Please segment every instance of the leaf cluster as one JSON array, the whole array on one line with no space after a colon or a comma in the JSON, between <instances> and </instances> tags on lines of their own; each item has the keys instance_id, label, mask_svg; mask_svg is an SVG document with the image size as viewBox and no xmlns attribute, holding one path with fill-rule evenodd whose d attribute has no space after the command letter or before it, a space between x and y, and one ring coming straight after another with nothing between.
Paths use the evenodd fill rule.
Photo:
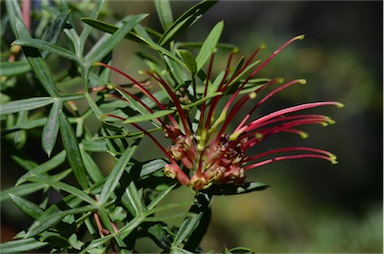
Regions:
<instances>
[{"instance_id":1,"label":"leaf cluster","mask_svg":"<svg viewBox=\"0 0 384 254\"><path fill-rule=\"evenodd\" d=\"M127 126L127 124L148 121L174 113L174 107L170 104L166 110L159 110L151 114L129 96L116 89L117 85L109 83L111 70L93 65L97 62L113 64L112 51L125 39L137 43L147 50L137 54L147 64L149 69L161 74L175 91L183 88L192 95L192 102L183 106L187 111L217 95L214 88L222 76L218 75L217 80L212 82L212 88L204 97L202 88L207 76L203 69L215 49L237 50L235 46L218 44L224 25L222 21L215 25L202 43L185 43L177 41L178 36L195 23L217 1L203 1L193 6L174 21L169 1L155 1L155 5L163 30L159 32L140 24L148 14L128 16L116 24L110 24L98 19L102 15L109 15L103 0L76 5L74 2L58 1L53 5L42 5L40 10L35 10L39 21L36 28L27 27L17 0L7 0L5 4L6 14L2 20L2 44L10 47L2 46L1 81L1 102L0 109L2 144L13 159L25 172L13 187L1 191L0 200L4 202L12 201L19 209L34 220L29 228L17 234L15 239L0 245L2 253L16 253L34 250L48 250L53 253L58 252L102 253L111 251L129 253L135 251L137 239L146 237L150 239L164 252L190 253L202 251L199 245L209 224L210 214L209 202L213 195L239 194L262 189L267 186L259 183L250 183L242 187L227 185L212 188L207 192L197 193L195 199L177 203L165 202L169 193L179 187L178 183L164 176L162 168L168 162L161 158L148 161L136 161L134 156L144 134ZM37 135L47 159L41 163L23 152L31 135ZM102 153L112 156L115 163L110 173L106 177L94 157ZM122 124L107 120L106 113L112 113L129 119ZM163 89L152 94L162 103L169 103L169 98ZM50 195L52 190L61 194L62 199L56 203L51 204ZM165 221L177 217L183 218L180 226L169 226ZM156 109L156 105L142 94L136 93L149 108ZM27 198L34 193L41 194L40 202L32 202ZM225 251L227 253L241 253L250 251L244 247ZM117 94L127 100L107 100ZM176 212L178 207L190 207L187 212ZM240 59L235 71L241 69L244 59ZM154 127L149 132L158 130L159 126L153 121ZM249 81L253 87L259 81ZM234 89L239 80L233 79ZM167 210L167 216L158 215ZM11 169L2 168L3 174ZM89 15L87 9L93 10Z\"/></svg>"}]
</instances>

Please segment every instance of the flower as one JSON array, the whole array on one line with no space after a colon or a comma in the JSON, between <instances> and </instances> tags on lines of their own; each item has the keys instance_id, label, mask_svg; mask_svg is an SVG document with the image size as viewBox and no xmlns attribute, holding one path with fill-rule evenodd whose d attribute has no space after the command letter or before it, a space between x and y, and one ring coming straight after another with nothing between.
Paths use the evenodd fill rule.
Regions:
<instances>
[{"instance_id":1,"label":"flower","mask_svg":"<svg viewBox=\"0 0 384 254\"><path fill-rule=\"evenodd\" d=\"M163 105L144 85L125 73L111 66L101 63L97 64L116 71L130 80L142 93L150 98L157 106L159 110L165 110L174 107L176 114L167 114L167 121L161 117L154 117L163 130L166 137L172 140L172 144L167 149L147 131L136 123L131 124L148 135L166 155L170 163L164 166L164 175L176 179L182 184L191 186L195 191L207 188L213 184L222 184L230 182L240 185L245 182L245 172L276 161L306 158L317 158L327 160L334 164L337 163L336 156L327 151L315 148L298 146L279 148L254 155L248 154L248 150L269 137L282 132L287 132L299 135L304 138L308 135L295 127L310 124L320 124L325 126L335 122L327 116L318 114L307 114L301 112L308 109L326 106L333 106L342 107L342 103L331 101L307 103L281 109L252 120L252 114L263 104L277 93L295 84L306 84L305 80L299 79L283 84L283 80L278 78L265 81L260 85L252 84L252 78L274 58L281 50L294 41L303 39L303 36L296 36L284 44L264 61L260 63L254 61L255 56L263 47L259 47L243 65L239 65L232 71L231 63L235 50L230 53L225 70L219 82L214 85L210 81L215 52L212 55L204 84L204 90L195 106L197 123L191 123L190 114L192 103L185 89L175 91L165 80L160 73L153 71L146 72L149 77L158 82L170 97L170 106ZM276 83L280 85L258 101L245 116L232 132L228 127L239 114L244 104L250 100L255 100L259 92ZM150 108L134 94L118 86L119 91L126 94L139 103L151 114L155 113L154 109ZM244 80L239 79L253 67L251 74ZM223 108L218 107L229 96ZM123 118L110 114L111 117ZM249 92L243 94L244 89ZM197 97L196 93L192 95Z\"/></svg>"}]
</instances>

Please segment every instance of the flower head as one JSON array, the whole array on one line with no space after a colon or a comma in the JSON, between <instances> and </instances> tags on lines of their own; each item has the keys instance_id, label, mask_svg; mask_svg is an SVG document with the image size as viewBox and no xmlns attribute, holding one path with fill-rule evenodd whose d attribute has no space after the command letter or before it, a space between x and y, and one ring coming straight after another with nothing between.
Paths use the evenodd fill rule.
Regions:
<instances>
[{"instance_id":1,"label":"flower head","mask_svg":"<svg viewBox=\"0 0 384 254\"><path fill-rule=\"evenodd\" d=\"M277 93L295 84L305 84L305 80L299 79L284 83L282 79L270 79L256 85L252 83L252 78L263 68L284 48L292 42L304 38L298 35L285 43L264 61L260 63L253 60L262 47L258 48L247 61L232 71L231 61L235 52L230 52L225 71L216 79L215 84L211 83L211 72L214 61L214 52L212 55L206 77L203 81L204 86L199 98L195 92L193 102L186 92L188 87L175 91L171 85L167 83L160 73L148 70L147 75L158 82L166 92L170 100L169 105L165 105L156 98L145 86L128 75L108 65L99 63L127 77L139 90L153 101L159 110L174 109L175 114L169 114L164 117L155 117L156 122L162 127L165 137L172 139L172 144L165 149L151 134L136 123L132 122L134 126L145 133L157 144L167 157L170 163L165 166L164 173L168 177L177 179L181 184L188 185L197 190L207 188L213 184L221 184L230 182L241 185L245 180L245 171L277 161L304 158L317 158L336 163L336 156L327 151L315 148L298 146L279 148L256 154L248 154L249 149L273 135L284 132L293 133L305 138L307 134L296 128L301 125L314 124L328 125L335 122L325 115L302 113L307 109L325 106L333 106L342 107L342 103L330 101L307 103L278 110L255 119L252 118L253 113L264 103ZM228 129L238 115L246 102L257 99L260 92L274 84L281 84L256 102L233 131ZM147 106L143 101L127 90L117 87L120 92L127 94L151 114L155 113L154 109ZM243 80L239 79L250 70L253 71ZM191 114L193 107L195 115ZM221 107L223 100L225 105Z\"/></svg>"}]
</instances>

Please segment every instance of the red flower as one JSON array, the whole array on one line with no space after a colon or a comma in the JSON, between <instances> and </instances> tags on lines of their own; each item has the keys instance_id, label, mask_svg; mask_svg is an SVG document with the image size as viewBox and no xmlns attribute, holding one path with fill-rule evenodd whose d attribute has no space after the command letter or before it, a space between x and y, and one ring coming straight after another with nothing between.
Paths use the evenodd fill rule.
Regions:
<instances>
[{"instance_id":1,"label":"red flower","mask_svg":"<svg viewBox=\"0 0 384 254\"><path fill-rule=\"evenodd\" d=\"M259 100L232 132L227 129L229 125L239 113L245 103L249 100L253 100L259 92L276 83L282 83L282 79L271 79L244 95L240 94L253 78L272 58L293 41L303 39L303 36L297 36L287 42L254 69L252 73L243 81L239 82L240 77L244 74L249 67L255 66L254 58L261 48L257 49L245 63L242 67L235 71L231 71L231 62L234 52L229 55L225 72L220 82L215 89L216 95L195 106L199 115L198 125L192 126L188 113L181 101L189 102L189 98L182 95L180 91L174 91L170 85L162 78L161 74L154 72L146 72L149 76L155 80L164 88L176 110L176 115L170 114L166 116L169 120L169 124L160 117L156 120L162 127L166 137L171 139L173 144L166 149L148 132L136 123L131 124L137 128L147 134L160 148L168 158L170 163L164 167L164 174L171 178L175 178L182 184L191 186L195 191L206 188L213 184L220 184L230 182L237 184L243 184L245 177L245 171L262 166L275 161L304 158L317 158L326 160L336 164L336 156L327 151L308 147L292 147L280 148L253 155L246 154L249 149L270 136L283 132L290 132L306 138L305 133L295 128L300 125L315 124L327 125L335 122L325 115L301 113L305 110L328 105L342 107L341 103L332 101L308 103L281 109L256 119L252 119L252 113L275 94L294 84L304 84L305 80L298 79L281 85ZM128 75L106 64L101 63L97 64L109 68L128 78L137 88L154 102L160 110L168 109L145 86ZM214 53L212 55L203 92L201 99L207 97L213 86L210 82L211 72L214 60ZM143 106L151 114L156 113L132 93L119 87L116 88L127 94ZM228 100L223 108L219 108L219 104L235 87L235 90ZM221 113L216 117L217 112ZM123 120L126 118L117 117ZM108 115L114 117L118 116Z\"/></svg>"}]
</instances>

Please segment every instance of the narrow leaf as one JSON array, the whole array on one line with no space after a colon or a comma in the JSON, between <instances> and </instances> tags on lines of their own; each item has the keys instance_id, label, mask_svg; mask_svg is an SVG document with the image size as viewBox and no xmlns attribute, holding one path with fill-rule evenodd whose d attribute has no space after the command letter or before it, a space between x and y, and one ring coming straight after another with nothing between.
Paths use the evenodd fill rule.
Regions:
<instances>
[{"instance_id":1,"label":"narrow leaf","mask_svg":"<svg viewBox=\"0 0 384 254\"><path fill-rule=\"evenodd\" d=\"M28 38L23 38L17 40L12 43L12 45L16 45L32 47L35 48L48 51L49 52L54 53L58 55L73 61L78 61L78 59L76 55L72 52L66 49L54 44L40 39Z\"/></svg>"},{"instance_id":2,"label":"narrow leaf","mask_svg":"<svg viewBox=\"0 0 384 254\"><path fill-rule=\"evenodd\" d=\"M18 208L28 215L34 219L37 219L43 212L43 211L39 206L34 203L11 193L9 194L11 199L15 204Z\"/></svg>"},{"instance_id":3,"label":"narrow leaf","mask_svg":"<svg viewBox=\"0 0 384 254\"><path fill-rule=\"evenodd\" d=\"M232 184L214 185L210 188L209 189L213 196L214 195L231 195L240 194L263 190L269 187L269 186L263 183L257 182L247 182L241 186L237 186Z\"/></svg>"},{"instance_id":4,"label":"narrow leaf","mask_svg":"<svg viewBox=\"0 0 384 254\"><path fill-rule=\"evenodd\" d=\"M46 90L52 97L57 97L59 93L54 83L54 81L47 64L42 57L38 49L24 46L23 51L26 56L28 61L37 77L42 85ZM20 20L16 18L15 21L15 26L17 34L18 39L30 39L31 37L28 32L26 27Z\"/></svg>"},{"instance_id":5,"label":"narrow leaf","mask_svg":"<svg viewBox=\"0 0 384 254\"><path fill-rule=\"evenodd\" d=\"M86 176L86 171L84 167L79 147L76 138L74 131L71 126L67 118L63 112L59 110L59 119L60 129L63 145L66 152L68 161L72 169L77 180L83 189L87 189L89 187L88 182Z\"/></svg>"},{"instance_id":6,"label":"narrow leaf","mask_svg":"<svg viewBox=\"0 0 384 254\"><path fill-rule=\"evenodd\" d=\"M99 204L105 204L114 191L118 184L127 164L130 160L142 138L138 138L126 149L117 162L111 172L107 179L103 188L100 194L98 201Z\"/></svg>"},{"instance_id":7,"label":"narrow leaf","mask_svg":"<svg viewBox=\"0 0 384 254\"><path fill-rule=\"evenodd\" d=\"M159 110L161 111L157 111L151 114L142 115L130 117L126 120L125 119L124 123L135 123L147 121L159 118L170 114L174 112L174 110Z\"/></svg>"},{"instance_id":8,"label":"narrow leaf","mask_svg":"<svg viewBox=\"0 0 384 254\"><path fill-rule=\"evenodd\" d=\"M44 126L42 133L42 147L47 154L49 158L55 145L59 129L59 120L58 122L59 110L61 109L62 105L62 101L60 100L55 100L49 114L48 120Z\"/></svg>"},{"instance_id":9,"label":"narrow leaf","mask_svg":"<svg viewBox=\"0 0 384 254\"><path fill-rule=\"evenodd\" d=\"M166 49L155 43L151 40L149 40L142 36L131 32L126 35L125 38L137 42L143 43L162 54L166 55L174 60L178 63L185 68L187 68L184 62L182 61L175 55ZM110 33L114 33L118 28L115 26L99 20L88 18L82 18L81 20L89 25L94 27L102 31Z\"/></svg>"},{"instance_id":10,"label":"narrow leaf","mask_svg":"<svg viewBox=\"0 0 384 254\"><path fill-rule=\"evenodd\" d=\"M25 174L17 180L16 185L19 185L25 182L27 178L31 176L33 174L43 174L57 167L62 164L65 160L66 159L66 155L65 151L61 151L61 152L53 157L49 160L41 164L40 164Z\"/></svg>"},{"instance_id":11,"label":"narrow leaf","mask_svg":"<svg viewBox=\"0 0 384 254\"><path fill-rule=\"evenodd\" d=\"M217 45L222 33L224 26L224 22L220 21L211 31L204 42L196 58L197 71L201 70L201 69L210 57Z\"/></svg>"},{"instance_id":12,"label":"narrow leaf","mask_svg":"<svg viewBox=\"0 0 384 254\"><path fill-rule=\"evenodd\" d=\"M29 71L31 70L31 66L29 65L28 61L24 60L25 61L6 62L1 62L0 76L8 76L6 77L16 76Z\"/></svg>"},{"instance_id":13,"label":"narrow leaf","mask_svg":"<svg viewBox=\"0 0 384 254\"><path fill-rule=\"evenodd\" d=\"M172 244L172 246L177 246L189 236L198 225L199 222L202 216L202 213L198 214L200 215L195 215L191 217L189 217L184 220L177 233Z\"/></svg>"},{"instance_id":14,"label":"narrow leaf","mask_svg":"<svg viewBox=\"0 0 384 254\"><path fill-rule=\"evenodd\" d=\"M86 193L79 189L66 183L53 180L50 178L46 176L37 174L33 174L32 176L27 178L28 180L29 181L39 183L46 184L50 186L55 189L64 191L73 195L89 203L90 204L94 204L95 200L86 194Z\"/></svg>"},{"instance_id":15,"label":"narrow leaf","mask_svg":"<svg viewBox=\"0 0 384 254\"><path fill-rule=\"evenodd\" d=\"M97 49L93 49L89 54L87 54L85 58L86 62L91 63L91 64L95 62L99 61L108 54L111 50L115 48L118 43L135 27L135 25L142 21L147 15L145 14L140 14L142 15L133 16L124 21L122 26L103 44L98 47Z\"/></svg>"},{"instance_id":16,"label":"narrow leaf","mask_svg":"<svg viewBox=\"0 0 384 254\"><path fill-rule=\"evenodd\" d=\"M172 25L173 21L173 19L171 7L169 0L156 0L154 1L156 10L160 20L160 22L162 26L164 31L165 31Z\"/></svg>"},{"instance_id":17,"label":"narrow leaf","mask_svg":"<svg viewBox=\"0 0 384 254\"><path fill-rule=\"evenodd\" d=\"M48 187L48 185L39 183L28 183L18 186L9 188L1 191L0 194L0 202L6 201L6 200L10 199L9 193L19 196L22 196L30 194L40 190L44 188Z\"/></svg>"},{"instance_id":18,"label":"narrow leaf","mask_svg":"<svg viewBox=\"0 0 384 254\"><path fill-rule=\"evenodd\" d=\"M44 246L48 245L48 243L46 242L40 242L33 238L26 238L28 239L23 239L10 241L8 242L0 243L0 247L1 253L5 254L6 253L15 253L30 252L31 250L38 249Z\"/></svg>"},{"instance_id":19,"label":"narrow leaf","mask_svg":"<svg viewBox=\"0 0 384 254\"><path fill-rule=\"evenodd\" d=\"M32 98L24 99L13 101L3 104L0 105L0 115L13 113L25 110L31 110L39 108L45 106L54 102L54 99L50 97L34 97Z\"/></svg>"},{"instance_id":20,"label":"narrow leaf","mask_svg":"<svg viewBox=\"0 0 384 254\"><path fill-rule=\"evenodd\" d=\"M178 51L186 64L186 65L190 71L192 75L195 75L197 71L197 67L195 59L190 51L186 50L180 50Z\"/></svg>"},{"instance_id":21,"label":"narrow leaf","mask_svg":"<svg viewBox=\"0 0 384 254\"><path fill-rule=\"evenodd\" d=\"M203 14L217 2L217 0L213 1L203 1L192 7L188 10L182 15L169 27L167 31L166 30L161 38L160 37L159 44L162 46L171 41L179 34L182 32L194 23Z\"/></svg>"}]
</instances>

